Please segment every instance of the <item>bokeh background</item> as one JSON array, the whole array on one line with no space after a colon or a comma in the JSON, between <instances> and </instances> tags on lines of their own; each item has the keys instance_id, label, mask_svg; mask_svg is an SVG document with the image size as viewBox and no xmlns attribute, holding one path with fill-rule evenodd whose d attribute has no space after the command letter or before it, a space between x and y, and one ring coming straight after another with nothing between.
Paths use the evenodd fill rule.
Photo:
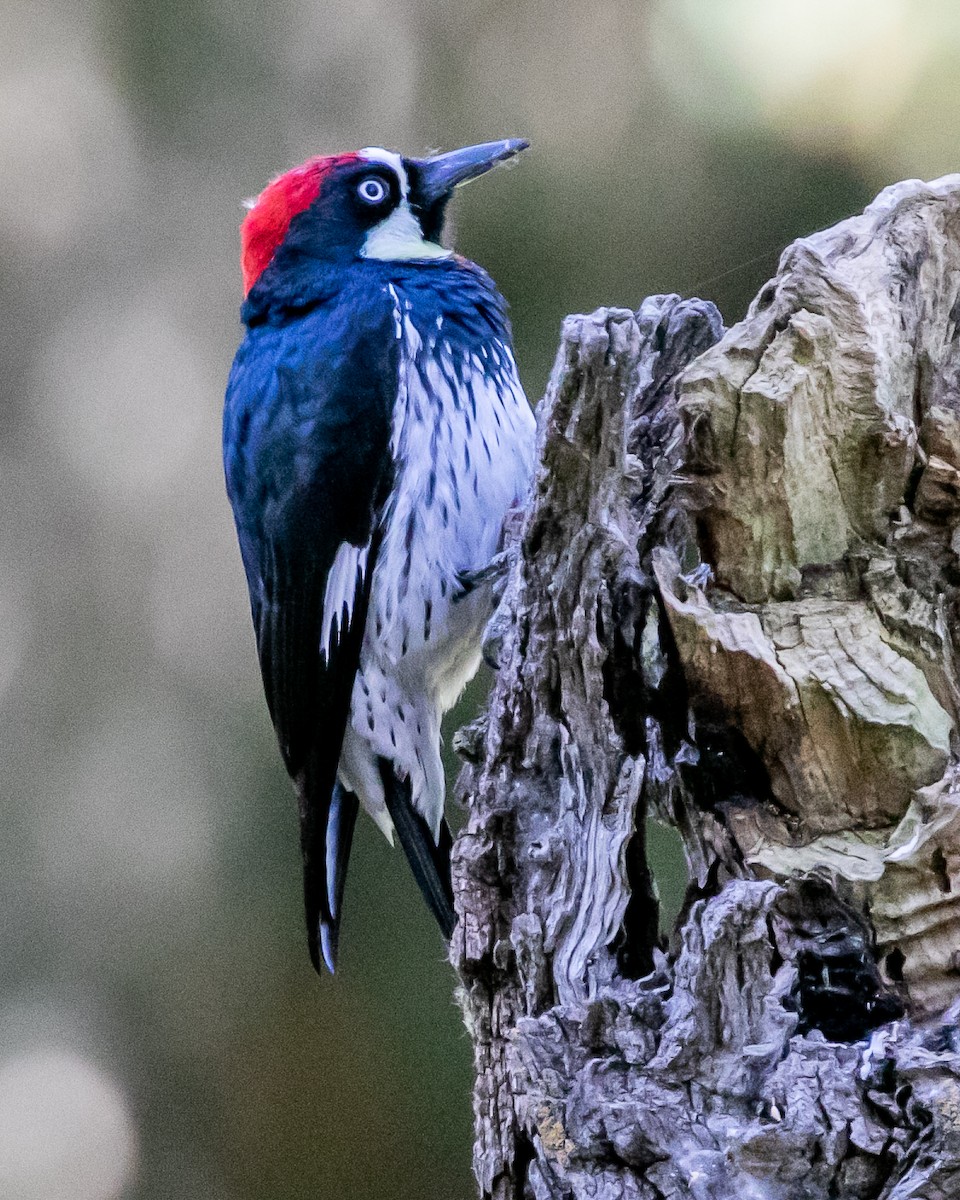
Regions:
<instances>
[{"instance_id":1,"label":"bokeh background","mask_svg":"<svg viewBox=\"0 0 960 1200\"><path fill-rule=\"evenodd\" d=\"M533 141L522 162L467 189L455 206L458 247L488 267L512 303L519 362L531 398L542 393L563 314L673 290L714 298L732 323L774 267L778 250L792 238L859 210L883 184L908 175L932 177L960 167L960 9L953 0L289 0L5 0L0 58L0 1200L287 1200L294 1197L463 1200L470 1196L470 1059L440 941L399 858L366 823L359 830L338 979L316 979L304 954L294 806L261 698L239 560L220 477L219 428L223 384L238 337L240 200L309 154L379 143L413 153L513 134ZM668 909L676 907L683 876L669 838L658 839L656 864Z\"/></svg>"}]
</instances>

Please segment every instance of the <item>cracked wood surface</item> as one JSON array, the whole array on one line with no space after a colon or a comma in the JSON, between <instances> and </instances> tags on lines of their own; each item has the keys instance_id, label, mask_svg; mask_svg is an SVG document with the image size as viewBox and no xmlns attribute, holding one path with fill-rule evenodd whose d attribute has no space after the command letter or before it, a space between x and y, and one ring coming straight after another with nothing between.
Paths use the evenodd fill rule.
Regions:
<instances>
[{"instance_id":1,"label":"cracked wood surface","mask_svg":"<svg viewBox=\"0 0 960 1200\"><path fill-rule=\"evenodd\" d=\"M742 322L725 332L712 304L667 296L568 320L539 418L539 469L531 499L511 533L515 554L488 640L500 667L486 715L458 736L465 766L458 786L470 816L454 852L458 923L451 949L476 1062L474 1171L484 1200L727 1200L948 1200L960 1196L960 797L955 656L960 545L960 177L890 187L860 216L791 245ZM646 862L644 823L651 816L677 826L692 873L686 904L669 941L660 939L655 885Z\"/></svg>"}]
</instances>

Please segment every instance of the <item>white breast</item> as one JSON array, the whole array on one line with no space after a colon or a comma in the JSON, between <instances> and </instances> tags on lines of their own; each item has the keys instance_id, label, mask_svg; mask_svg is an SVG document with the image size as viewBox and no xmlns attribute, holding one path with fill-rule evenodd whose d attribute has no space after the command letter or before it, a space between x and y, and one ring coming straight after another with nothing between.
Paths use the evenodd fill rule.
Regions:
<instances>
[{"instance_id":1,"label":"white breast","mask_svg":"<svg viewBox=\"0 0 960 1200\"><path fill-rule=\"evenodd\" d=\"M508 350L496 347L508 365L494 380L479 354L456 362L451 344L444 339L441 325L425 345L407 316L403 321L403 381L393 429L393 454L398 470L392 505L374 579L372 617L382 627L377 651L398 668L409 662L411 670L423 671L437 685L453 648L446 644L468 636L464 630L462 577L486 566L498 550L504 514L524 495L532 467L534 421Z\"/></svg>"},{"instance_id":2,"label":"white breast","mask_svg":"<svg viewBox=\"0 0 960 1200\"><path fill-rule=\"evenodd\" d=\"M486 567L499 549L504 516L525 494L533 468L535 424L508 347L496 342L468 356L444 337L442 321L422 339L402 308L397 320L402 345L400 391L393 426L392 449L397 472L383 539L374 570L361 667L354 693L351 725L341 762L341 774L386 831L389 826L374 762L377 755L391 759L411 779L414 804L435 828L442 814L444 783L439 751L440 720L480 665L480 638L492 606L489 585L465 589L463 578Z\"/></svg>"}]
</instances>

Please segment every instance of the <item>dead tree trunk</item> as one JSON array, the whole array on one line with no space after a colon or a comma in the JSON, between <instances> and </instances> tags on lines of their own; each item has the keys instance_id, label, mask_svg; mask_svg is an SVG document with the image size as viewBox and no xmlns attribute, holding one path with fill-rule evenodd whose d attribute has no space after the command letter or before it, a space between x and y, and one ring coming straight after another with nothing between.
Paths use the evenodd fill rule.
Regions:
<instances>
[{"instance_id":1,"label":"dead tree trunk","mask_svg":"<svg viewBox=\"0 0 960 1200\"><path fill-rule=\"evenodd\" d=\"M451 949L476 1058L476 1176L484 1199L955 1200L960 1197L960 827L955 650L960 634L960 175L928 185L910 181L886 190L863 215L792 245L742 322L725 333L710 303L653 296L639 308L567 318L556 366L540 411L540 466L533 497L514 534L516 554L490 640L500 670L486 716L460 736L469 822L457 845L455 875L460 923ZM677 825L693 879L677 929L663 946L643 836L647 816Z\"/></svg>"}]
</instances>

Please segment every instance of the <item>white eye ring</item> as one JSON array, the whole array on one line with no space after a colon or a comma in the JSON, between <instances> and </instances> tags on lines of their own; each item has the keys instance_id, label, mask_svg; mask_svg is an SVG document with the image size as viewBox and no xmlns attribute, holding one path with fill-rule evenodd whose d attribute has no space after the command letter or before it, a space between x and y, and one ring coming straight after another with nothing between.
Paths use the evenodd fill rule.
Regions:
<instances>
[{"instance_id":1,"label":"white eye ring","mask_svg":"<svg viewBox=\"0 0 960 1200\"><path fill-rule=\"evenodd\" d=\"M380 179L375 177L367 177L358 184L357 191L359 198L366 203L373 205L379 204L387 197L388 191L386 184Z\"/></svg>"}]
</instances>

